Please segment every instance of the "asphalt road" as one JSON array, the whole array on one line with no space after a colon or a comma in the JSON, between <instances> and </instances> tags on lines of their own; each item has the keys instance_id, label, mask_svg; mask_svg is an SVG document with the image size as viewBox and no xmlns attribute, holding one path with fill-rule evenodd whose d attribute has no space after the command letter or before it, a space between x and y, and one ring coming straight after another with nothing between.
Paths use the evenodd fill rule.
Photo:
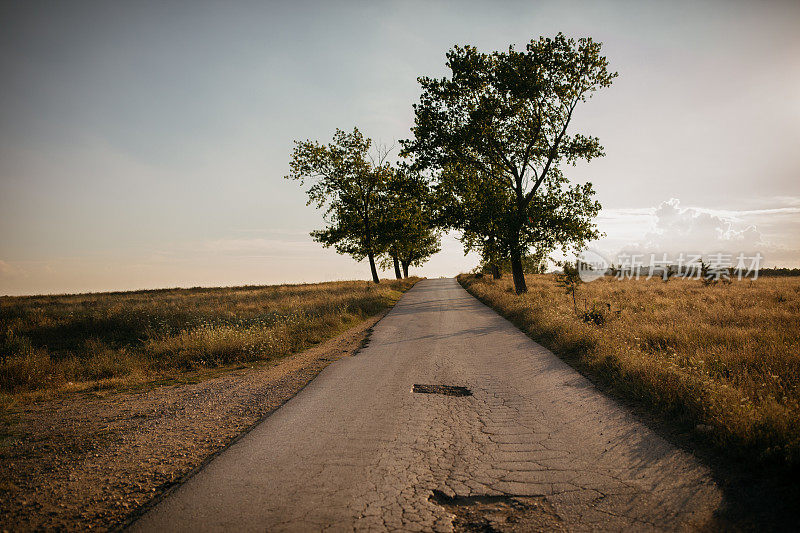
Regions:
<instances>
[{"instance_id":1,"label":"asphalt road","mask_svg":"<svg viewBox=\"0 0 800 533\"><path fill-rule=\"evenodd\" d=\"M135 531L310 530L451 530L456 509L472 509L475 521L486 511L498 521L504 507L526 516L520 529L613 530L685 530L702 526L723 499L705 467L655 434L570 367L464 291L452 278L420 281L375 328L368 346L356 356L332 363L300 393L131 526ZM413 393L414 384L464 386L472 396Z\"/></svg>"}]
</instances>

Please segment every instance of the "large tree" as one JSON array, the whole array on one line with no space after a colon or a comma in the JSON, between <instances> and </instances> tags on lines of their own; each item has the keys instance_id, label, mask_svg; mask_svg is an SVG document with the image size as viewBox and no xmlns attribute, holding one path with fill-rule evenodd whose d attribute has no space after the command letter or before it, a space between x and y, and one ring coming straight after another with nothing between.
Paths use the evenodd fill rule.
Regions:
<instances>
[{"instance_id":1,"label":"large tree","mask_svg":"<svg viewBox=\"0 0 800 533\"><path fill-rule=\"evenodd\" d=\"M402 276L408 277L408 266L420 266L434 254L440 250L440 236L435 223L433 205L434 200L428 182L418 173L414 171L407 165L399 165L394 170L393 174L387 182L382 200L382 211L380 232L385 255L380 265L385 268L394 267L396 277L400 278L402 265Z\"/></svg>"},{"instance_id":2,"label":"large tree","mask_svg":"<svg viewBox=\"0 0 800 533\"><path fill-rule=\"evenodd\" d=\"M414 139L403 141L404 154L414 156L420 166L432 169L443 169L450 165L460 165L480 173L507 191L510 197L507 227L509 254L517 293L527 292L522 262L531 238L547 221L541 218L546 201L536 208L537 197L553 184L554 198L564 194L562 166L604 155L597 138L576 133L568 134L568 129L577 105L587 100L597 89L609 86L617 73L609 72L606 58L600 54L601 45L590 38L570 39L559 33L556 37L531 40L523 52L510 47L507 52L482 53L472 46L455 47L447 53L447 63L452 75L439 79L421 77L422 95L415 109Z\"/></svg>"},{"instance_id":3,"label":"large tree","mask_svg":"<svg viewBox=\"0 0 800 533\"><path fill-rule=\"evenodd\" d=\"M290 164L290 172L286 179L298 180L303 184L309 182L311 186L307 189L308 203L324 209L324 218L328 227L311 232L311 236L326 247L333 246L337 252L350 255L358 261L368 258L374 283L380 283L374 259L383 251L382 242L377 233L380 220L381 198L393 170L385 160L386 153L382 150L371 151L371 141L354 128L351 133L337 129L332 142L326 145L313 141L296 141Z\"/></svg>"}]
</instances>

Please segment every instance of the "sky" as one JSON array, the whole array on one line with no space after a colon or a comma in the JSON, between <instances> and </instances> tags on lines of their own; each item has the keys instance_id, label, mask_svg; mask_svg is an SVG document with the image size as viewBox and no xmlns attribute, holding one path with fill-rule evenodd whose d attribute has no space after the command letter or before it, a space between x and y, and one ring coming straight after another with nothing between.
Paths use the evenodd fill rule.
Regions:
<instances>
[{"instance_id":1,"label":"sky","mask_svg":"<svg viewBox=\"0 0 800 533\"><path fill-rule=\"evenodd\" d=\"M308 205L299 184L285 179L294 139L330 140L336 128L358 127L369 137L389 145L408 137L420 91L417 76L445 76L445 52L455 44L470 44L489 52L559 32L598 39L619 78L576 111L573 131L599 136L607 157L567 169L573 182L591 181L604 208L596 222L606 236L591 245L607 254L629 249L761 252L767 265L800 266L800 2L261 2L79 1L0 2L0 276L0 295L368 279L369 267L314 243L307 233L322 226L321 214ZM430 277L451 276L477 265L452 235L444 237L442 251L413 273Z\"/></svg>"}]
</instances>

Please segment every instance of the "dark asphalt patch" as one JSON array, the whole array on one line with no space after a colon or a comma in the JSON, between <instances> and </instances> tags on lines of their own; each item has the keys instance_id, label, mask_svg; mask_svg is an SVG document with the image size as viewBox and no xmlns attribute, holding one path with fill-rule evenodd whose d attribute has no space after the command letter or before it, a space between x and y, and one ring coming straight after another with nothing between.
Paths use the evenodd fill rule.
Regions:
<instances>
[{"instance_id":1,"label":"dark asphalt patch","mask_svg":"<svg viewBox=\"0 0 800 533\"><path fill-rule=\"evenodd\" d=\"M471 396L472 392L468 388L460 386L439 385L421 384L414 384L412 389L414 393L434 394L438 394L452 396Z\"/></svg>"},{"instance_id":2,"label":"dark asphalt patch","mask_svg":"<svg viewBox=\"0 0 800 533\"><path fill-rule=\"evenodd\" d=\"M499 532L566 531L562 520L543 497L496 496L451 497L435 489L429 499L433 503L442 507L455 516L452 524L455 532Z\"/></svg>"}]
</instances>

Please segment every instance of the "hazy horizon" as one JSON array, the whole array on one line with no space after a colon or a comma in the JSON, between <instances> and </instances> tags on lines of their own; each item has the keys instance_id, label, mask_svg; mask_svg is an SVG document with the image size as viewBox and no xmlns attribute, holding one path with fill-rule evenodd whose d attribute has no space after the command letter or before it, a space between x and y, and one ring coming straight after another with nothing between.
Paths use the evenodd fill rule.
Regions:
<instances>
[{"instance_id":1,"label":"hazy horizon","mask_svg":"<svg viewBox=\"0 0 800 533\"><path fill-rule=\"evenodd\" d=\"M767 266L800 266L800 61L800 4L795 2L627 3L586 4L565 2L338 4L237 2L229 4L168 2L7 2L0 5L0 73L5 81L0 93L0 295L368 279L369 267L314 243L307 233L323 223L297 183L285 180L293 139L329 140L335 129L357 126L370 138L389 144L408 136L419 91L416 77L445 75L445 52L455 44L473 44L486 51L558 33L599 39L618 79L575 112L574 130L599 136L607 157L566 171L575 182L592 181L603 206L597 225L607 235L592 246L609 254L624 249L761 252ZM428 264L411 272L434 278L472 269L477 263L451 235Z\"/></svg>"}]
</instances>

